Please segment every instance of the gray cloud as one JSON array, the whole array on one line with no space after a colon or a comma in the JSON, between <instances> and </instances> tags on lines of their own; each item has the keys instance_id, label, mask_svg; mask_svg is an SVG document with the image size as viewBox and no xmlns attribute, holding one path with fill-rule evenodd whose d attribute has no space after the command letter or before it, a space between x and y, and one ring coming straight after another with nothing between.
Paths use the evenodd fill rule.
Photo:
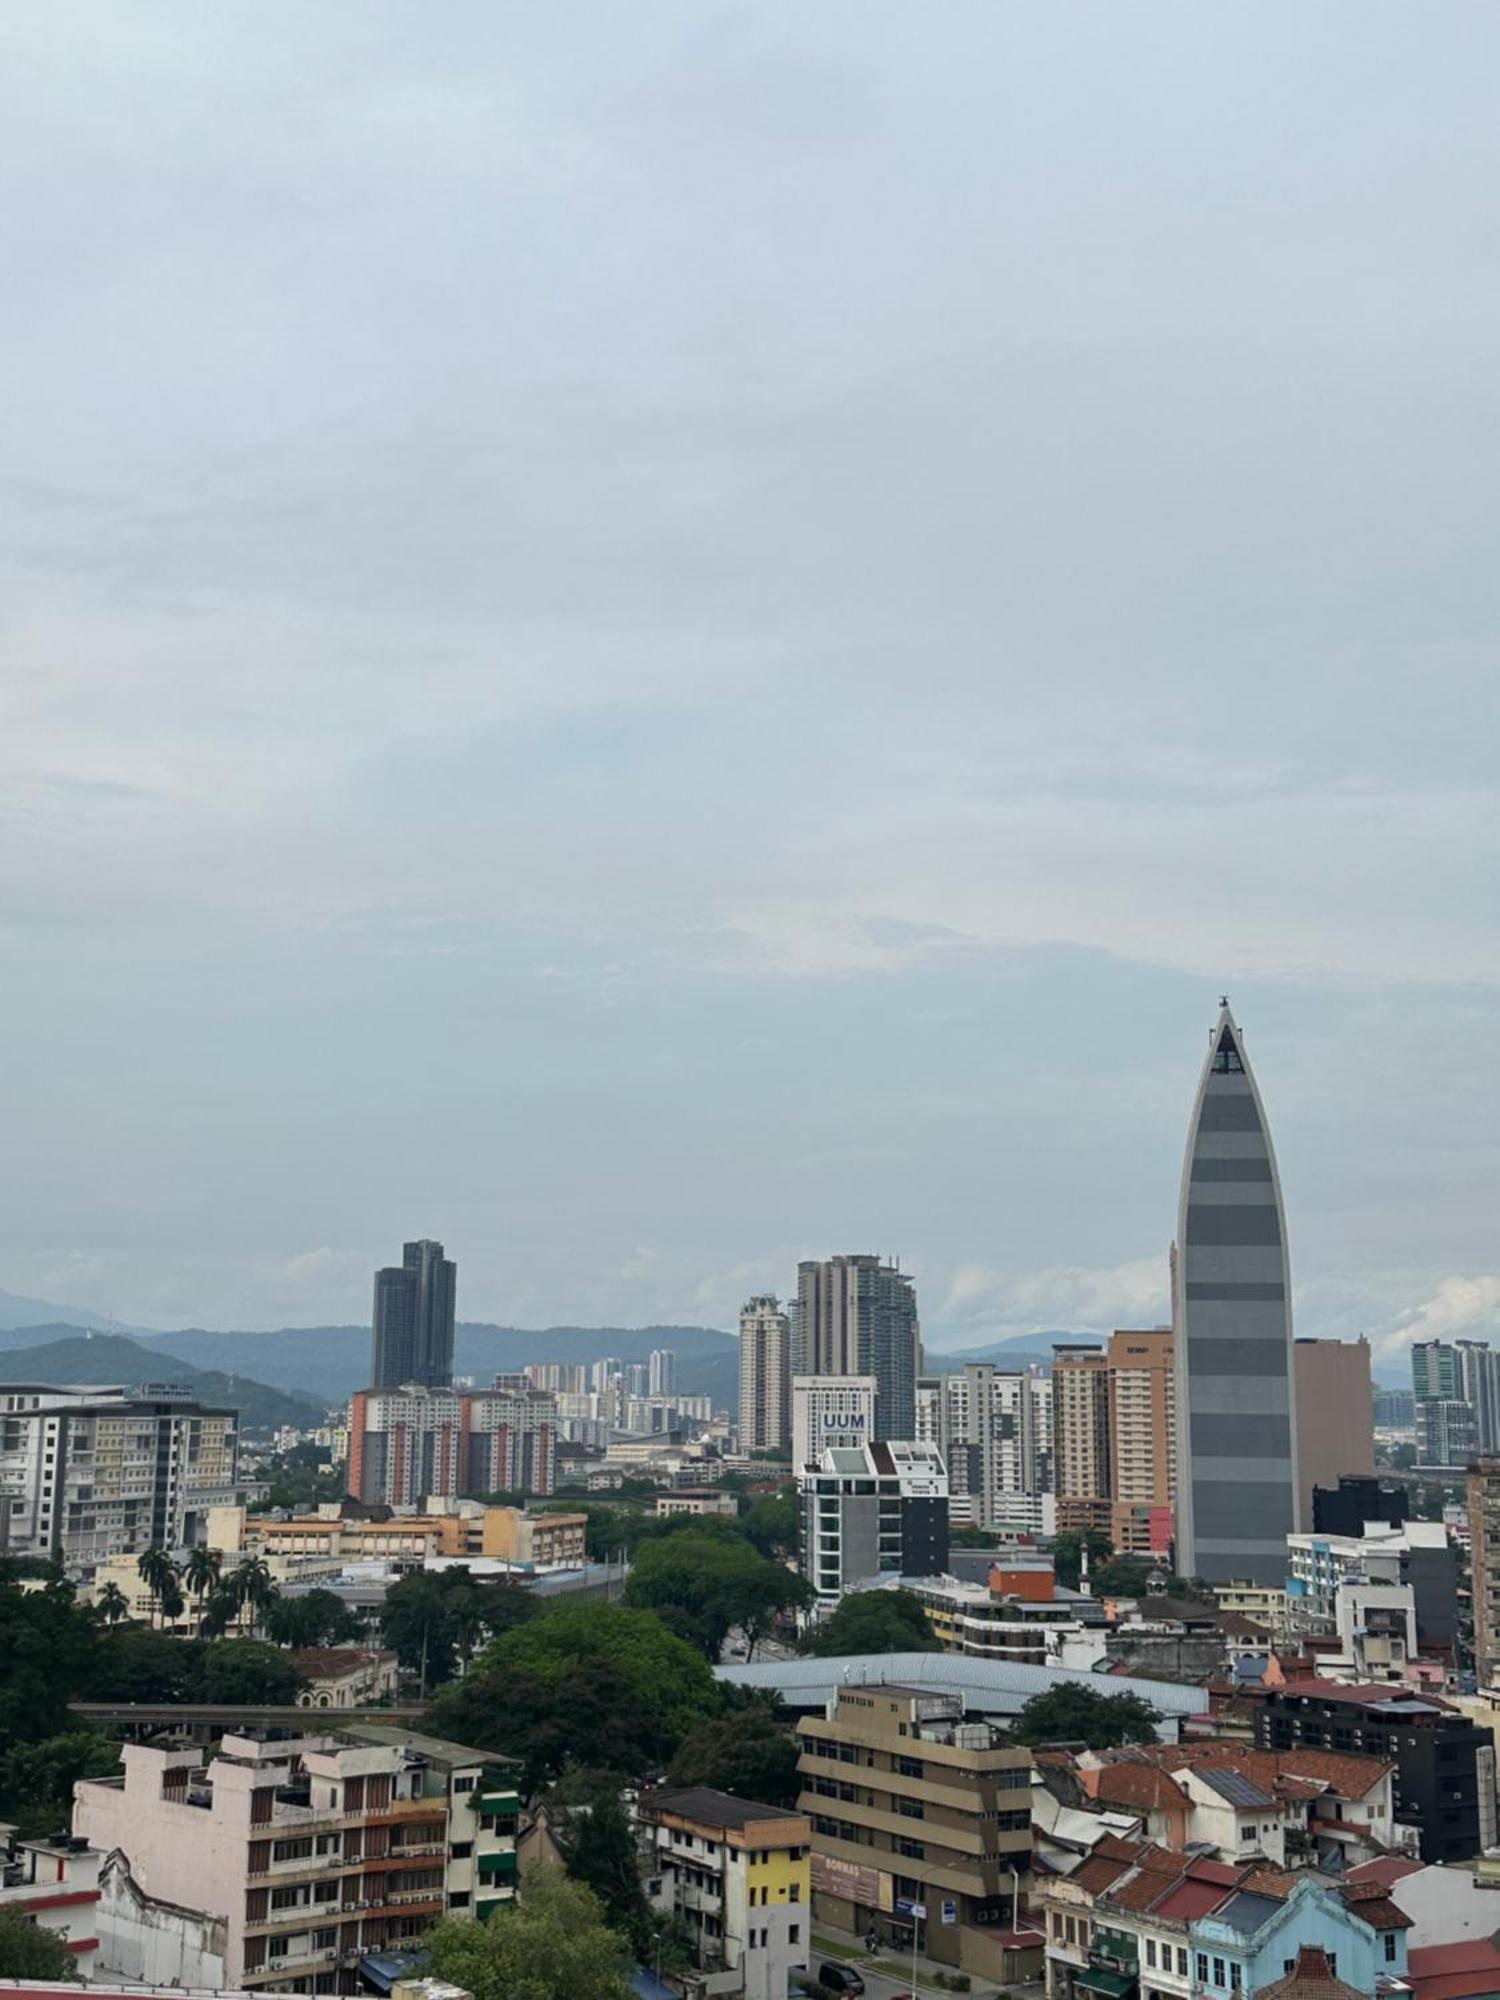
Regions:
<instances>
[{"instance_id":1,"label":"gray cloud","mask_svg":"<svg viewBox=\"0 0 1500 2000\"><path fill-rule=\"evenodd\" d=\"M1198 1039L1221 982L1233 981L1276 1122L1308 1315L1400 1330L1493 1260L1495 889L1495 446L1494 21L1471 12L950 7L936 25L899 7L570 9L108 6L61 3L9 25L0 99L8 452L0 489L0 912L13 1043L8 1286L83 1266L125 1318L225 1320L362 1314L365 1270L415 1227L442 1232L461 1259L466 1310L515 1319L722 1314L739 1279L801 1249L904 1247L933 1326L1131 1312L1167 1238Z\"/></svg>"}]
</instances>

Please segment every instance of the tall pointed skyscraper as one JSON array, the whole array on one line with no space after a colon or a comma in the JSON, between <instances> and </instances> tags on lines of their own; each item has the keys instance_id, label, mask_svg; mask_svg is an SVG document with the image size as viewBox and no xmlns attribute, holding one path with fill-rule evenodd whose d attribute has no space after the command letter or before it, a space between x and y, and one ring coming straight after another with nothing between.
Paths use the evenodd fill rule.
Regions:
<instances>
[{"instance_id":1,"label":"tall pointed skyscraper","mask_svg":"<svg viewBox=\"0 0 1500 2000\"><path fill-rule=\"evenodd\" d=\"M1291 1315L1285 1217L1269 1129L1241 1037L1225 999L1212 1034L1195 1101L1182 1180L1173 1290L1179 1467L1176 1504L1178 1570L1218 1583L1241 1579L1273 1587L1285 1582L1287 1555L1285 1536L1298 1527Z\"/></svg>"}]
</instances>

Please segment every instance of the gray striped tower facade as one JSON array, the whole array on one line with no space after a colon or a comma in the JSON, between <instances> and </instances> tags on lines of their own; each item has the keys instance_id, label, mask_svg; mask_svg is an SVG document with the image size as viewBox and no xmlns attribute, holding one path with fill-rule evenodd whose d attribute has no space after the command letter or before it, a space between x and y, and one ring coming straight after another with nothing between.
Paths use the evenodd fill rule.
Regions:
<instances>
[{"instance_id":1,"label":"gray striped tower facade","mask_svg":"<svg viewBox=\"0 0 1500 2000\"><path fill-rule=\"evenodd\" d=\"M1285 1215L1269 1129L1240 1034L1226 1001L1222 1002L1195 1099L1182 1181L1173 1288L1179 1460L1176 1507L1177 1567L1181 1573L1221 1583L1239 1580L1279 1587L1286 1577L1286 1535L1299 1529L1292 1331Z\"/></svg>"}]
</instances>

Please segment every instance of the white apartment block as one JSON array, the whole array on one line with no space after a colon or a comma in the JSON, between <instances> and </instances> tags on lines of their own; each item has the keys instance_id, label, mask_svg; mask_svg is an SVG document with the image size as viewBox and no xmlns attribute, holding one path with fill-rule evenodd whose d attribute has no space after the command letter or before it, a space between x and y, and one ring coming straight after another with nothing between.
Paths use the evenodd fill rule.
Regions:
<instances>
[{"instance_id":1,"label":"white apartment block","mask_svg":"<svg viewBox=\"0 0 1500 2000\"><path fill-rule=\"evenodd\" d=\"M198 1947L210 1936L222 1955L226 1985L258 1992L353 1993L360 1990L356 1969L363 1954L404 1946L449 1911L483 1916L515 1895L517 1796L507 1781L486 1777L496 1762L480 1752L391 1728L353 1725L336 1733L272 1743L226 1734L211 1765L196 1750L125 1744L121 1778L80 1782L75 1789L74 1831L102 1854L119 1857L142 1894L202 1917ZM157 1964L170 1985L185 1977Z\"/></svg>"},{"instance_id":2,"label":"white apartment block","mask_svg":"<svg viewBox=\"0 0 1500 2000\"><path fill-rule=\"evenodd\" d=\"M89 1569L108 1556L156 1547L179 1547L203 1539L209 1508L235 1498L238 1413L209 1408L160 1384L132 1393L121 1387L10 1384L0 1387L0 1551L54 1557L70 1567Z\"/></svg>"},{"instance_id":3,"label":"white apartment block","mask_svg":"<svg viewBox=\"0 0 1500 2000\"><path fill-rule=\"evenodd\" d=\"M792 1381L792 1464L799 1476L804 1467L817 1461L825 1450L833 1448L855 1449L874 1439L877 1385L875 1376L833 1375L795 1376Z\"/></svg>"},{"instance_id":4,"label":"white apartment block","mask_svg":"<svg viewBox=\"0 0 1500 2000\"><path fill-rule=\"evenodd\" d=\"M968 1364L961 1373L924 1378L918 1389L918 1436L936 1445L946 1466L955 1518L968 1519L981 1528L1017 1532L1052 1533L1056 1519L1053 1480L1053 1406L1051 1381L1043 1371L1008 1372L986 1364Z\"/></svg>"}]
</instances>

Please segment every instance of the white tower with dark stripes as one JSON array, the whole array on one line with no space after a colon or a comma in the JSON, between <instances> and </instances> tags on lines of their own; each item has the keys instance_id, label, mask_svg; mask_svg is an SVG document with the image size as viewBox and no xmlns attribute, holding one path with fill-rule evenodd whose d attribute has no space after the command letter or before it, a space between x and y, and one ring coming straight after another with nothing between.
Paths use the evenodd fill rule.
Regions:
<instances>
[{"instance_id":1,"label":"white tower with dark stripes","mask_svg":"<svg viewBox=\"0 0 1500 2000\"><path fill-rule=\"evenodd\" d=\"M1182 1180L1174 1284L1178 1465L1176 1512L1178 1570L1213 1581L1280 1585L1286 1576L1286 1535L1299 1529L1291 1313L1285 1215L1268 1124L1237 1026L1225 999L1212 1034L1194 1105Z\"/></svg>"}]
</instances>

